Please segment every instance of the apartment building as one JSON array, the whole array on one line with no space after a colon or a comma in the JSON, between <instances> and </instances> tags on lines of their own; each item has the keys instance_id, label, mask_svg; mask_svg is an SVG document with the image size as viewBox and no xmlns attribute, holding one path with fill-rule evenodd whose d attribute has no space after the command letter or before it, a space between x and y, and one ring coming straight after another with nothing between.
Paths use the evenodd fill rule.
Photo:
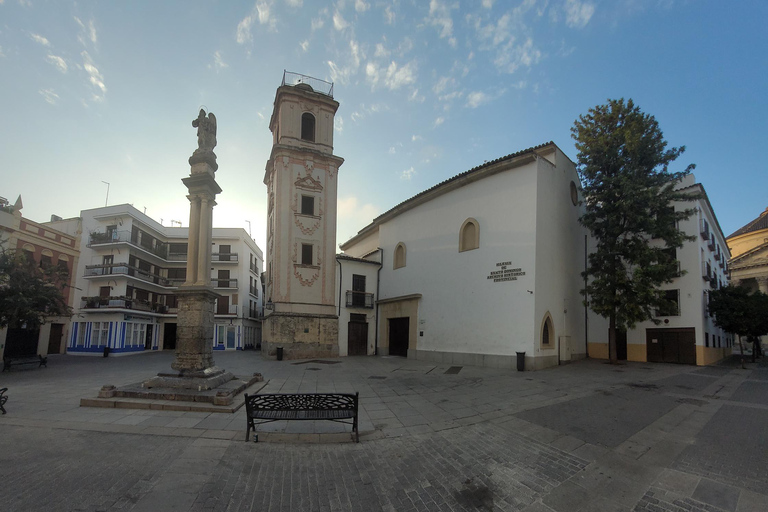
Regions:
<instances>
[{"instance_id":1,"label":"apartment building","mask_svg":"<svg viewBox=\"0 0 768 512\"><path fill-rule=\"evenodd\" d=\"M672 205L680 209L695 207L695 213L688 220L680 222L679 228L688 235L695 236L695 240L687 242L680 249L669 249L671 256L678 260L680 275L671 282L660 286L673 307L655 312L658 324L651 321L642 322L626 334L626 339L619 338L617 350L620 359L636 361L661 362L706 365L718 361L731 353L734 342L734 336L717 327L708 312L709 292L727 285L729 281L728 264L730 253L724 236L703 186L695 181L694 175L690 174L677 186L682 190L697 194L700 198L693 203L681 203ZM607 357L607 347L590 345L590 357Z\"/></svg>"},{"instance_id":2,"label":"apartment building","mask_svg":"<svg viewBox=\"0 0 768 512\"><path fill-rule=\"evenodd\" d=\"M78 223L73 223L71 234L54 228L48 223L39 223L23 217L22 212L23 205L20 196L12 206L5 198L0 198L0 241L6 249L22 251L32 260L41 266L56 265L70 275L63 292L71 308L76 302L74 270L78 264L80 239ZM62 353L65 349L65 343L70 334L70 319L66 317L54 317L37 329L12 328L0 330L0 355L53 354Z\"/></svg>"},{"instance_id":3,"label":"apartment building","mask_svg":"<svg viewBox=\"0 0 768 512\"><path fill-rule=\"evenodd\" d=\"M69 230L77 221L82 225L81 254L76 272L78 296L67 352L73 354L126 354L152 350L175 350L178 304L175 289L186 280L188 228L163 226L130 205L124 204L81 211L81 218L59 221L60 229ZM214 228L211 264L212 287L220 296L216 303L214 336L211 342L214 350L238 350L254 348L261 343L262 296L260 275L263 267L263 253L243 228Z\"/></svg>"}]
</instances>

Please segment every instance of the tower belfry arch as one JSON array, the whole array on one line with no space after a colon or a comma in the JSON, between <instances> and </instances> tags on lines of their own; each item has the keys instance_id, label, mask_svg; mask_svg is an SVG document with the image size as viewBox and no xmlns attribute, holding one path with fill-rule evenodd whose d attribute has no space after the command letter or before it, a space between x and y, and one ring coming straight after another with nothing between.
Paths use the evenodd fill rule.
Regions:
<instances>
[{"instance_id":1,"label":"tower belfry arch","mask_svg":"<svg viewBox=\"0 0 768 512\"><path fill-rule=\"evenodd\" d=\"M338 356L338 318L335 307L337 195L338 171L344 160L333 154L334 117L339 105L333 98L333 84L302 75L285 72L281 86L277 89L270 124L273 140L271 154L266 166L264 180L268 193L266 298L273 304L273 311L265 318L262 336L262 352L272 357L280 346L286 358Z\"/></svg>"}]
</instances>

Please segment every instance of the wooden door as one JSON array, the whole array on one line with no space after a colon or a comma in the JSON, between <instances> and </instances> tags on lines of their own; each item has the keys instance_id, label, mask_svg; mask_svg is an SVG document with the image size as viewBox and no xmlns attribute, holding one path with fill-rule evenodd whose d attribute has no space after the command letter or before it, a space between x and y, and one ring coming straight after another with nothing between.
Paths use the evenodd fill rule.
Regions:
<instances>
[{"instance_id":1,"label":"wooden door","mask_svg":"<svg viewBox=\"0 0 768 512\"><path fill-rule=\"evenodd\" d=\"M405 317L403 318L393 318L389 319L389 354L407 357L409 345L409 317Z\"/></svg>"},{"instance_id":2,"label":"wooden door","mask_svg":"<svg viewBox=\"0 0 768 512\"><path fill-rule=\"evenodd\" d=\"M55 324L51 324L51 328L49 336L48 347L48 354L60 354L61 341L63 333L63 324L53 323Z\"/></svg>"},{"instance_id":3,"label":"wooden door","mask_svg":"<svg viewBox=\"0 0 768 512\"><path fill-rule=\"evenodd\" d=\"M646 335L647 357L648 362L658 362L687 364L696 365L695 332L695 328L670 328L668 329L646 329Z\"/></svg>"},{"instance_id":4,"label":"wooden door","mask_svg":"<svg viewBox=\"0 0 768 512\"><path fill-rule=\"evenodd\" d=\"M367 355L368 325L364 319L362 322L353 320L348 323L348 355ZM360 315L364 317L366 315Z\"/></svg>"}]
</instances>

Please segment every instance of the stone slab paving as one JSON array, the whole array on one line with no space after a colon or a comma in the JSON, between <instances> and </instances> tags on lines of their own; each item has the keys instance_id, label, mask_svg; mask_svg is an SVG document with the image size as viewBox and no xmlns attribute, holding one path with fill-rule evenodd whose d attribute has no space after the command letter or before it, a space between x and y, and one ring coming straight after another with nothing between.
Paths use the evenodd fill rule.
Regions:
<instances>
[{"instance_id":1,"label":"stone slab paving","mask_svg":"<svg viewBox=\"0 0 768 512\"><path fill-rule=\"evenodd\" d=\"M619 367L586 360L541 372L521 372L465 366L458 368L393 357L350 357L331 365L323 361L266 361L254 352L213 354L219 366L238 374L262 373L267 381L264 392L361 392L361 443L350 443L349 427L329 422L277 422L259 427L259 443L245 442L245 412L230 414L155 410L79 408L79 399L95 395L104 384L125 385L167 370L173 354L157 353L118 358L51 357L48 368L0 373L0 387L9 387L8 415L0 416L0 474L6 490L1 510L165 511L310 510L522 510L530 512L613 511L768 511L767 437L768 409L761 393L768 367L754 364L704 368L630 363Z\"/></svg>"}]
</instances>

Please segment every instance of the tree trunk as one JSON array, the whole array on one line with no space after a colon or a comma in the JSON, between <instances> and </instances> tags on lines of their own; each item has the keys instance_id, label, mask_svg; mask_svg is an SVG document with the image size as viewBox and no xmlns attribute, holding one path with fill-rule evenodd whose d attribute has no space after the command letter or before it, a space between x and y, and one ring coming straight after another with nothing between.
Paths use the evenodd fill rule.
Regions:
<instances>
[{"instance_id":1,"label":"tree trunk","mask_svg":"<svg viewBox=\"0 0 768 512\"><path fill-rule=\"evenodd\" d=\"M609 360L611 364L616 364L618 361L617 357L616 334L616 317L615 313L610 314L609 327Z\"/></svg>"}]
</instances>

